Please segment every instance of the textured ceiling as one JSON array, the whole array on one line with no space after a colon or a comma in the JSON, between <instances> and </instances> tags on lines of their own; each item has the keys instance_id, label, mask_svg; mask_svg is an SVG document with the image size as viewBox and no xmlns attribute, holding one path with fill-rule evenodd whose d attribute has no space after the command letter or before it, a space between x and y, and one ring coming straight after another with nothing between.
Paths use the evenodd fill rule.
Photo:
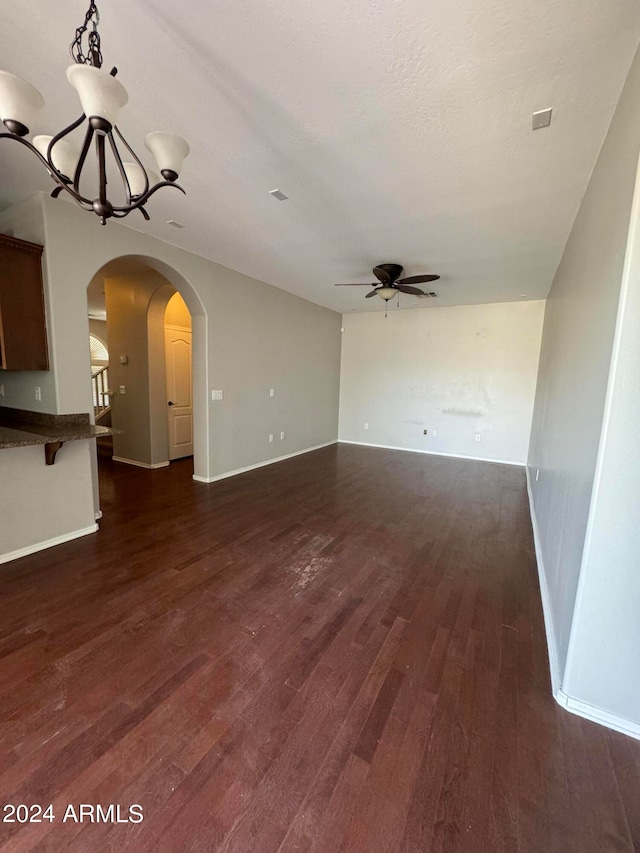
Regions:
<instances>
[{"instance_id":1,"label":"textured ceiling","mask_svg":"<svg viewBox=\"0 0 640 853\"><path fill-rule=\"evenodd\" d=\"M335 281L371 281L370 267L383 260L403 263L406 276L425 271L441 273L438 303L402 297L401 305L459 304L545 297L640 37L640 8L635 0L461 0L457 3L405 0L103 0L101 32L106 66L116 65L131 98L119 126L140 153L144 133L158 128L183 134L193 147L182 176L187 198L167 190L150 201L151 224L131 215L127 224L339 311L385 309L380 299L364 300L365 288L333 288ZM0 65L37 85L48 103L36 131L53 133L78 114L76 95L66 82L67 46L86 9L86 0L24 0L0 5ZM32 157L17 144L0 144L0 207L50 186ZM532 132L531 112L553 106L552 127ZM291 198L281 203L267 194L277 186ZM165 224L173 217L187 226L180 232Z\"/></svg>"}]
</instances>

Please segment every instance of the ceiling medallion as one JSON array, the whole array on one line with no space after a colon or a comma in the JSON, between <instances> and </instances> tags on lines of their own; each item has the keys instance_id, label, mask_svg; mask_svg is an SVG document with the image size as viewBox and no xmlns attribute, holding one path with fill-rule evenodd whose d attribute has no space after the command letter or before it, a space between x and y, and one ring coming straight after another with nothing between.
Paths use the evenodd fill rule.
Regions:
<instances>
[{"instance_id":1,"label":"ceiling medallion","mask_svg":"<svg viewBox=\"0 0 640 853\"><path fill-rule=\"evenodd\" d=\"M79 118L55 136L37 135L31 142L26 138L36 114L44 105L44 98L32 85L8 72L0 71L0 118L9 132L0 134L0 138L12 139L24 145L38 157L57 185L51 193L54 198L65 190L82 209L94 212L104 225L109 218L121 218L138 209L147 221L150 217L143 206L159 188L169 186L185 192L176 182L189 146L182 137L158 131L146 134L145 145L154 157L163 180L145 167L116 126L119 111L128 101L127 90L116 78L117 68L108 73L102 70L102 58L98 28L99 14L95 3L91 2L82 26L77 29L69 50L75 62L66 71L68 81L78 94L83 112ZM80 186L83 169L93 143L98 171L98 192L93 198L82 194ZM124 188L124 204L117 204L107 198L107 149L116 165ZM79 151L66 137L87 121L83 145ZM85 37L87 46L85 55L83 44ZM126 151L124 161L120 150Z\"/></svg>"}]
</instances>

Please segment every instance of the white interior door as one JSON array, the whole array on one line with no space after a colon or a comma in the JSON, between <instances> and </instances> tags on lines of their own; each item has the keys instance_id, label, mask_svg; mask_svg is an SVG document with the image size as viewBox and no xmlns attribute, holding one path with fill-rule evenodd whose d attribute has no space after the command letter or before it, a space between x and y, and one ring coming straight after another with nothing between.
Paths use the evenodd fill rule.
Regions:
<instances>
[{"instance_id":1,"label":"white interior door","mask_svg":"<svg viewBox=\"0 0 640 853\"><path fill-rule=\"evenodd\" d=\"M169 459L172 460L193 455L193 413L192 390L192 335L191 331L165 325L165 344L167 396Z\"/></svg>"}]
</instances>

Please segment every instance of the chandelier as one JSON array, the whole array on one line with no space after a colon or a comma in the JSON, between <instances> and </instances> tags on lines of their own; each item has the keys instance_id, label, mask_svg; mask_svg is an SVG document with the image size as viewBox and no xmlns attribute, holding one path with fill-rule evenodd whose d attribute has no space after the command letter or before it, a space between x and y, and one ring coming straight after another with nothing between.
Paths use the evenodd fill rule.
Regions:
<instances>
[{"instance_id":1,"label":"chandelier","mask_svg":"<svg viewBox=\"0 0 640 853\"><path fill-rule=\"evenodd\" d=\"M57 185L50 194L55 198L63 192L67 192L82 209L95 212L104 226L108 218L123 218L136 209L149 221L145 206L150 197L162 187L171 186L185 193L176 182L190 147L182 137L158 131L146 134L145 145L154 157L162 179L144 166L116 125L119 111L128 101L127 91L116 77L117 71L115 67L108 73L102 70L102 56L98 29L99 15L96 4L91 1L83 25L77 29L69 50L75 63L66 69L67 79L78 94L83 112L79 118L55 136L37 135L31 142L27 139L34 117L44 105L44 98L32 85L8 72L0 71L0 117L8 132L0 134L0 138L12 139L24 145L36 155ZM92 145L97 159L97 194L84 195L80 187L83 170ZM107 153L117 166L124 191L124 203L116 203L107 197ZM66 137L86 122L83 145L78 149Z\"/></svg>"}]
</instances>

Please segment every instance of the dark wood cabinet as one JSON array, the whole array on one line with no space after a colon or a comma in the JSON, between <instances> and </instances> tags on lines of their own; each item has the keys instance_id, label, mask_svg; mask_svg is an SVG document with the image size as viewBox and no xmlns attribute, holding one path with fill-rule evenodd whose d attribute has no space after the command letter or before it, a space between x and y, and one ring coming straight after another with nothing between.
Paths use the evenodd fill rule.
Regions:
<instances>
[{"instance_id":1,"label":"dark wood cabinet","mask_svg":"<svg viewBox=\"0 0 640 853\"><path fill-rule=\"evenodd\" d=\"M19 371L34 370L49 370L49 365L41 261L43 246L4 235L0 235L0 368Z\"/></svg>"}]
</instances>

